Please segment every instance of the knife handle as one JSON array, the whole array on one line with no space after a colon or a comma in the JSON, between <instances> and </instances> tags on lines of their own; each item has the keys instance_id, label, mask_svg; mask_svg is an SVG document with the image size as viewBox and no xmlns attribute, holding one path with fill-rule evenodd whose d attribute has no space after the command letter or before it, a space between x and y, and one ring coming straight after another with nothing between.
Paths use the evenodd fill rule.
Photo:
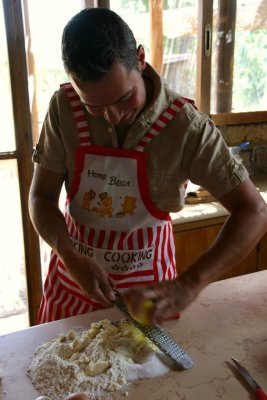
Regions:
<instances>
[{"instance_id":1,"label":"knife handle","mask_svg":"<svg viewBox=\"0 0 267 400\"><path fill-rule=\"evenodd\" d=\"M267 396L261 388L257 388L255 391L255 396L256 394L257 399L262 400L267 400Z\"/></svg>"}]
</instances>

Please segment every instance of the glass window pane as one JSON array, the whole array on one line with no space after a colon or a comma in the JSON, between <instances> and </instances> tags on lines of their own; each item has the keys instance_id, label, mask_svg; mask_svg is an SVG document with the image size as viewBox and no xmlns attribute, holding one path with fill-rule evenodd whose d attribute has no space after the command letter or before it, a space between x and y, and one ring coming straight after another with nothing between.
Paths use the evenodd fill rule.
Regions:
<instances>
[{"instance_id":1,"label":"glass window pane","mask_svg":"<svg viewBox=\"0 0 267 400\"><path fill-rule=\"evenodd\" d=\"M218 31L219 22L218 11L218 1L215 1L214 16L214 36L213 47L214 51L213 60L211 113L221 112L216 104L218 101L218 95L216 87L218 83L217 73L220 62L218 62L218 43L221 37L225 37L226 44L225 49L230 45L234 36L234 53L229 62L225 62L225 67L229 69L229 74L225 74L224 85L231 85L231 81L226 78L230 76L230 66L233 65L233 82L232 95L226 96L230 99L229 106L226 112L242 112L261 111L266 110L267 94L267 24L266 20L267 8L267 2L260 0L237 0L235 31L234 33L230 30L226 32Z\"/></svg>"},{"instance_id":2,"label":"glass window pane","mask_svg":"<svg viewBox=\"0 0 267 400\"><path fill-rule=\"evenodd\" d=\"M267 96L267 24L266 20L267 8L267 2L260 0L251 1L237 0L237 17L235 37L234 83L233 90L233 111L238 112L266 110Z\"/></svg>"},{"instance_id":3,"label":"glass window pane","mask_svg":"<svg viewBox=\"0 0 267 400\"><path fill-rule=\"evenodd\" d=\"M12 331L23 329L29 326L28 315L28 307L25 272L25 263L22 224L20 202L17 167L16 160L5 160L0 162L0 187L4 190L1 190L0 203L0 219L1 223L0 236L1 249L0 266L0 335Z\"/></svg>"},{"instance_id":4,"label":"glass window pane","mask_svg":"<svg viewBox=\"0 0 267 400\"><path fill-rule=\"evenodd\" d=\"M171 1L165 2L165 6L163 19L164 51L163 61L164 59L163 76L173 90L177 91L181 95L195 99L196 95L196 70L197 30L198 0L187 1L183 1Z\"/></svg>"},{"instance_id":5,"label":"glass window pane","mask_svg":"<svg viewBox=\"0 0 267 400\"><path fill-rule=\"evenodd\" d=\"M163 65L161 74L166 80L172 89L185 96L195 98L196 92L196 57L198 0L185 0L179 1L169 0L164 2L163 17ZM119 0L110 0L110 8L120 15L128 24L134 33L138 44L143 44L146 51L146 55L147 61L151 63L150 55L150 31L151 27L150 22L149 5L149 1Z\"/></svg>"},{"instance_id":6,"label":"glass window pane","mask_svg":"<svg viewBox=\"0 0 267 400\"><path fill-rule=\"evenodd\" d=\"M15 139L13 117L13 112L11 90L9 68L8 58L6 37L4 20L3 9L2 4L0 7L0 69L0 113L1 129L0 148L0 152L13 151L15 150Z\"/></svg>"},{"instance_id":7,"label":"glass window pane","mask_svg":"<svg viewBox=\"0 0 267 400\"><path fill-rule=\"evenodd\" d=\"M145 47L147 61L149 62L150 58L150 22L148 1L136 0L138 1L130 0L110 0L110 9L119 14L129 26L133 32L134 35L137 42L137 47L140 43Z\"/></svg>"},{"instance_id":8,"label":"glass window pane","mask_svg":"<svg viewBox=\"0 0 267 400\"><path fill-rule=\"evenodd\" d=\"M36 101L38 127L38 131L40 131L52 94L58 89L61 83L69 81L64 71L63 64L61 58L61 38L64 27L71 17L81 10L81 2L74 0L28 0L29 26L31 41L31 54L33 58L34 76L34 81ZM30 82L30 87L34 86Z\"/></svg>"},{"instance_id":9,"label":"glass window pane","mask_svg":"<svg viewBox=\"0 0 267 400\"><path fill-rule=\"evenodd\" d=\"M30 98L37 103L32 108L32 119L33 123L34 141L38 138L48 107L51 96L59 87L61 83L68 81L68 77L65 73L61 57L61 38L64 27L71 17L80 11L82 7L82 2L75 0L45 0L28 0L29 27L31 48L31 71L32 75L29 80L30 94ZM40 238L41 261L42 267L42 275L43 281L46 275L49 263L51 248ZM34 123L38 124L37 128ZM46 22L49 21L49 26Z\"/></svg>"}]
</instances>

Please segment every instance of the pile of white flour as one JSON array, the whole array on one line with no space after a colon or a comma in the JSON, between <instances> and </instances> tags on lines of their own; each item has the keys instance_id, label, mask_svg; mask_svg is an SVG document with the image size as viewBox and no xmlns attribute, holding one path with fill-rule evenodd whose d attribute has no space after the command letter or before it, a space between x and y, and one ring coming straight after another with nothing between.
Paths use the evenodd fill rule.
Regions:
<instances>
[{"instance_id":1,"label":"pile of white flour","mask_svg":"<svg viewBox=\"0 0 267 400\"><path fill-rule=\"evenodd\" d=\"M157 349L139 331L126 321L121 321L114 325L108 319L92 324L90 329L79 334L71 330L58 338L43 344L35 352L34 357L29 367L28 374L37 390L43 395L47 396L52 400L62 400L68 395L75 392L84 392L95 399L106 393L110 393L122 388L128 382L138 379L142 379L162 375L169 371L169 367L163 363L157 355Z\"/></svg>"}]
</instances>

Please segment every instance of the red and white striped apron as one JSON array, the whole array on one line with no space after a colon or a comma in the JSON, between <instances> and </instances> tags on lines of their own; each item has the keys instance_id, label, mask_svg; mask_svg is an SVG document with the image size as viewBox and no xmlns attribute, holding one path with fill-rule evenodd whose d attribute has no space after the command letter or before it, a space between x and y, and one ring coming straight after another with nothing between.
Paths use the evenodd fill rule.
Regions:
<instances>
[{"instance_id":1,"label":"red and white striped apron","mask_svg":"<svg viewBox=\"0 0 267 400\"><path fill-rule=\"evenodd\" d=\"M170 280L176 278L175 249L171 218L168 213L157 209L151 199L148 186L146 171L146 155L144 148L172 119L188 100L183 98L176 99L163 113L151 127L134 150L118 149L92 145L88 126L83 107L78 96L70 84L61 85L69 98L76 122L80 145L77 151L74 178L66 200L65 213L65 218L70 236L77 251L92 259L102 266L113 280L118 291L123 292L128 288L138 285L146 285L166 280ZM47 322L85 313L103 308L99 303L85 296L79 285L74 281L58 256L52 251L50 264L38 317L39 323Z\"/></svg>"}]
</instances>

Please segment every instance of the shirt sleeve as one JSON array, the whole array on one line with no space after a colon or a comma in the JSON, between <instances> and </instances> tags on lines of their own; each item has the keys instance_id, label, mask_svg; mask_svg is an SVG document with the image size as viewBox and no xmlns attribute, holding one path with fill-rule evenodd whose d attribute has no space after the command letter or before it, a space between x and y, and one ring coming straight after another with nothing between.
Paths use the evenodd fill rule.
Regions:
<instances>
[{"instance_id":1,"label":"shirt sleeve","mask_svg":"<svg viewBox=\"0 0 267 400\"><path fill-rule=\"evenodd\" d=\"M62 173L66 173L66 152L64 144L61 135L60 122L58 109L57 92L55 92L50 101L49 107L42 128L39 140L36 146L33 156L33 161L39 164L44 168L55 172Z\"/></svg>"},{"instance_id":2,"label":"shirt sleeve","mask_svg":"<svg viewBox=\"0 0 267 400\"><path fill-rule=\"evenodd\" d=\"M208 190L215 198L219 199L225 195L249 176L248 172L241 162L237 160L231 155L227 145L221 133L211 120L207 118L203 124L200 136L192 158L189 170L189 179L194 183Z\"/></svg>"}]
</instances>

